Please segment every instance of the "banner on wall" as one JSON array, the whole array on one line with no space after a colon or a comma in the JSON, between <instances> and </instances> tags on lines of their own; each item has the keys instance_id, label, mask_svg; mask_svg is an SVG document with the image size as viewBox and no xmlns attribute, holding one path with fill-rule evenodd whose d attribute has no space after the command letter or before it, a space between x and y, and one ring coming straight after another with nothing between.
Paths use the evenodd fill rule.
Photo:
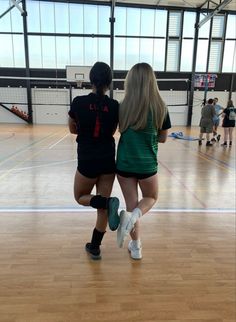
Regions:
<instances>
[{"instance_id":1,"label":"banner on wall","mask_svg":"<svg viewBox=\"0 0 236 322\"><path fill-rule=\"evenodd\" d=\"M194 87L197 88L215 88L215 81L217 77L217 75L215 74L196 74L195 77Z\"/></svg>"}]
</instances>

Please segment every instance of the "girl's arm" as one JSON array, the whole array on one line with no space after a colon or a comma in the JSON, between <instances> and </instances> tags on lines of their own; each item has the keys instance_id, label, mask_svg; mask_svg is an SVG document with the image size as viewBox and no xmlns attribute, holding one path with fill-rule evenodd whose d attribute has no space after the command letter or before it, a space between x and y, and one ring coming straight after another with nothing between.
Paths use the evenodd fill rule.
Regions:
<instances>
[{"instance_id":1,"label":"girl's arm","mask_svg":"<svg viewBox=\"0 0 236 322\"><path fill-rule=\"evenodd\" d=\"M75 120L69 116L68 124L69 126L70 133L74 134L78 134L77 132L77 128Z\"/></svg>"},{"instance_id":2,"label":"girl's arm","mask_svg":"<svg viewBox=\"0 0 236 322\"><path fill-rule=\"evenodd\" d=\"M163 143L165 143L167 139L168 134L168 130L159 130L158 137L158 142Z\"/></svg>"}]
</instances>

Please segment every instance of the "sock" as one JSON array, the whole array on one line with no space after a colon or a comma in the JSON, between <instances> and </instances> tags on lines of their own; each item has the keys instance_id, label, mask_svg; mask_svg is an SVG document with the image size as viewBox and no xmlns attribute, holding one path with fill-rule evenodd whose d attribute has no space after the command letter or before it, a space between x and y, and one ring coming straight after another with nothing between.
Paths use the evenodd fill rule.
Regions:
<instances>
[{"instance_id":1,"label":"sock","mask_svg":"<svg viewBox=\"0 0 236 322\"><path fill-rule=\"evenodd\" d=\"M142 213L140 208L135 208L132 212L132 218L133 216L136 220L139 219L142 215Z\"/></svg>"},{"instance_id":2,"label":"sock","mask_svg":"<svg viewBox=\"0 0 236 322\"><path fill-rule=\"evenodd\" d=\"M107 209L107 202L108 198L104 197L103 197L100 195L96 195L92 197L90 201L90 206L96 209Z\"/></svg>"},{"instance_id":3,"label":"sock","mask_svg":"<svg viewBox=\"0 0 236 322\"><path fill-rule=\"evenodd\" d=\"M106 232L101 232L99 231L95 228L94 228L91 240L92 247L95 248L99 248L99 247L101 244L101 242L105 233Z\"/></svg>"},{"instance_id":4,"label":"sock","mask_svg":"<svg viewBox=\"0 0 236 322\"><path fill-rule=\"evenodd\" d=\"M232 141L229 141L229 145L232 145Z\"/></svg>"},{"instance_id":5,"label":"sock","mask_svg":"<svg viewBox=\"0 0 236 322\"><path fill-rule=\"evenodd\" d=\"M141 248L141 240L139 239L135 240L132 240L132 245L136 248Z\"/></svg>"}]
</instances>

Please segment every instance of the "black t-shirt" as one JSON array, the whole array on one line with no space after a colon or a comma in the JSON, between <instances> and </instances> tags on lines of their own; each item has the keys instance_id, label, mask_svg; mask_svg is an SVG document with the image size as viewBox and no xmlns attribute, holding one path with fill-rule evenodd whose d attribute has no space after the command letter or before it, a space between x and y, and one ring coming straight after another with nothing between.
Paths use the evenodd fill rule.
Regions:
<instances>
[{"instance_id":1,"label":"black t-shirt","mask_svg":"<svg viewBox=\"0 0 236 322\"><path fill-rule=\"evenodd\" d=\"M79 96L75 97L68 112L69 116L75 120L77 128L78 157L82 160L98 159L115 156L115 144L113 136L116 130L118 122L119 104L116 100L110 98L106 95L99 98L95 93L90 93L89 95Z\"/></svg>"}]
</instances>

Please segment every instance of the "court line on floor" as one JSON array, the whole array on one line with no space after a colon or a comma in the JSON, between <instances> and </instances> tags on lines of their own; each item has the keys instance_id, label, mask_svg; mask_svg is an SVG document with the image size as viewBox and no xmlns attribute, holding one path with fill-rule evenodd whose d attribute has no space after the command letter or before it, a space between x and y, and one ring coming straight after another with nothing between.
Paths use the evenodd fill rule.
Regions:
<instances>
[{"instance_id":1,"label":"court line on floor","mask_svg":"<svg viewBox=\"0 0 236 322\"><path fill-rule=\"evenodd\" d=\"M0 142L2 142L10 139L14 137L15 135L15 133L12 133L11 135L7 137L0 140Z\"/></svg>"},{"instance_id":2,"label":"court line on floor","mask_svg":"<svg viewBox=\"0 0 236 322\"><path fill-rule=\"evenodd\" d=\"M19 162L14 166L11 168L7 170L2 174L0 176L0 180L2 179L11 173L16 169L17 169L17 167L27 161L32 159L34 157L38 155L43 152L43 149L40 149L40 150L36 152L31 154L30 156Z\"/></svg>"},{"instance_id":3,"label":"court line on floor","mask_svg":"<svg viewBox=\"0 0 236 322\"><path fill-rule=\"evenodd\" d=\"M70 135L70 133L65 134L61 139L60 139L56 142L48 147L48 149L52 149L54 147L59 143L65 139L66 137Z\"/></svg>"},{"instance_id":4,"label":"court line on floor","mask_svg":"<svg viewBox=\"0 0 236 322\"><path fill-rule=\"evenodd\" d=\"M12 158L13 158L19 154L26 151L37 144L38 144L54 136L60 132L61 130L55 133L52 133L43 138L40 139L31 143L25 147L22 148L16 151L9 156L8 156L4 159L0 160L0 165L1 165L8 161Z\"/></svg>"},{"instance_id":5,"label":"court line on floor","mask_svg":"<svg viewBox=\"0 0 236 322\"><path fill-rule=\"evenodd\" d=\"M49 213L65 213L72 212L70 213L90 212L95 213L97 209L91 208L73 207L55 208L51 207L35 208L23 208L18 207L14 208L0 208L0 213L32 213L30 212L36 213L40 212L44 213L48 212ZM232 208L228 209L222 209L218 208L214 209L212 208L208 209L196 208L153 208L148 212L153 213L159 212L163 212L170 213L168 212L177 213L230 213L235 214L235 209ZM124 209L121 206L120 210Z\"/></svg>"},{"instance_id":6,"label":"court line on floor","mask_svg":"<svg viewBox=\"0 0 236 322\"><path fill-rule=\"evenodd\" d=\"M196 148L190 147L191 146L187 145L187 142L185 142L175 141L185 147L185 149L189 151L189 149L191 153L198 156L203 159L209 162L226 171L232 171L235 169L229 165L229 164L224 161L218 159L210 155L205 152L203 152ZM216 164L219 163L221 164ZM213 162L214 161L216 162Z\"/></svg>"},{"instance_id":7,"label":"court line on floor","mask_svg":"<svg viewBox=\"0 0 236 322\"><path fill-rule=\"evenodd\" d=\"M164 163L159 160L158 162L160 163L162 167L164 167L169 174L177 180L177 182L178 182L183 186L186 191L187 191L200 203L203 208L207 208L207 205L197 197L197 195L192 191L177 177Z\"/></svg>"},{"instance_id":8,"label":"court line on floor","mask_svg":"<svg viewBox=\"0 0 236 322\"><path fill-rule=\"evenodd\" d=\"M77 161L77 159L70 159L72 160L67 160L63 161L53 162L39 165L31 166L27 167L17 168L12 169L12 172L22 171L26 170L30 170L32 169L46 167L55 166L59 165L73 162ZM5 170L0 170L0 173L3 172L7 171Z\"/></svg>"}]
</instances>

